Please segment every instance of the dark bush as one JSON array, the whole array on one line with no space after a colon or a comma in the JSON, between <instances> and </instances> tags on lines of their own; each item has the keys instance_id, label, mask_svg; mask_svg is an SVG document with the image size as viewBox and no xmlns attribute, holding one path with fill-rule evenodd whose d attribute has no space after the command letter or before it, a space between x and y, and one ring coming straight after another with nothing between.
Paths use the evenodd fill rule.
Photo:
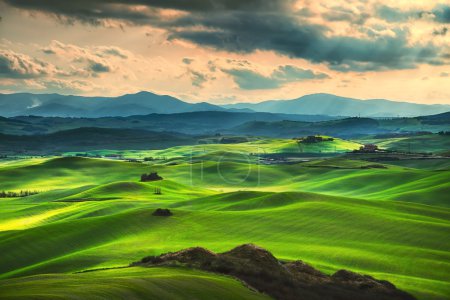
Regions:
<instances>
[{"instance_id":1,"label":"dark bush","mask_svg":"<svg viewBox=\"0 0 450 300\"><path fill-rule=\"evenodd\" d=\"M171 211L169 209L165 209L159 208L155 210L152 215L157 216L171 216L173 215Z\"/></svg>"},{"instance_id":2,"label":"dark bush","mask_svg":"<svg viewBox=\"0 0 450 300\"><path fill-rule=\"evenodd\" d=\"M153 173L146 174L142 174L141 177L141 182L144 182L155 181L161 180L164 179L155 172L151 172Z\"/></svg>"}]
</instances>

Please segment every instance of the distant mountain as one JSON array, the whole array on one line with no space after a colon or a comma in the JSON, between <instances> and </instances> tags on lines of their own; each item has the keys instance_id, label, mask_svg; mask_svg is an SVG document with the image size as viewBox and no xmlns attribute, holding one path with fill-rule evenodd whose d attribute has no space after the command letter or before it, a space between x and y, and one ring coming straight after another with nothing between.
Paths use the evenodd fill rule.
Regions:
<instances>
[{"instance_id":1,"label":"distant mountain","mask_svg":"<svg viewBox=\"0 0 450 300\"><path fill-rule=\"evenodd\" d=\"M226 108L245 109L250 109L254 111L278 113L303 114L307 115L311 114L337 116L385 117L412 117L416 116L437 114L450 111L450 105L442 105L438 104L430 105L405 102L401 102L379 99L363 100L341 97L330 94L313 94L290 100L271 100L258 103L241 103L226 105L222 105Z\"/></svg>"},{"instance_id":2,"label":"distant mountain","mask_svg":"<svg viewBox=\"0 0 450 300\"><path fill-rule=\"evenodd\" d=\"M117 97L89 97L53 94L33 94L29 93L7 94L0 94L0 115L7 117L23 115L31 115L55 117L94 117L117 116L144 115L152 113L161 113L159 114L190 112L197 111L223 111L227 109L207 103L187 103L173 97L165 95L159 95L148 92L140 92L135 94L129 94Z\"/></svg>"},{"instance_id":3,"label":"distant mountain","mask_svg":"<svg viewBox=\"0 0 450 300\"><path fill-rule=\"evenodd\" d=\"M73 129L83 127L120 128L124 128L157 131L173 131L191 134L203 134L214 133L252 121L278 121L287 120L312 122L330 120L336 119L336 117L308 115L295 115L263 113L253 113L222 111L201 111L197 112L193 112L169 114L159 114L139 115L122 117L80 118L44 117L36 116L21 116L6 118L0 117L0 133L6 134L21 135L46 134L62 130Z\"/></svg>"},{"instance_id":4,"label":"distant mountain","mask_svg":"<svg viewBox=\"0 0 450 300\"><path fill-rule=\"evenodd\" d=\"M197 103L188 103L167 95L159 95L148 92L140 92L135 94L129 94L117 97L88 97L68 95L19 93L15 94L0 94L0 116L7 117L29 115L52 117L88 117L92 118L156 114L167 114L206 111L224 111L248 113L259 112L290 114L350 117L354 116L369 117L406 117L437 114L450 111L450 105L429 105L404 102L398 102L380 99L362 100L341 97L329 94L314 94L291 100L273 100L256 103L241 103L219 106L205 102Z\"/></svg>"}]
</instances>

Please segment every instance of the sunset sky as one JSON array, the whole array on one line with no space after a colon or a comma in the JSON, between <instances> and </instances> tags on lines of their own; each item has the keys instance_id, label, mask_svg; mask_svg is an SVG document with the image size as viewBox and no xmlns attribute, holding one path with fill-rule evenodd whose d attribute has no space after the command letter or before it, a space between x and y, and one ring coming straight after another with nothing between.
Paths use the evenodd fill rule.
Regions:
<instances>
[{"instance_id":1,"label":"sunset sky","mask_svg":"<svg viewBox=\"0 0 450 300\"><path fill-rule=\"evenodd\" d=\"M162 94L168 94L190 102L205 101L216 103L254 102L272 99L292 99L310 93L328 93L364 99L377 98L423 103L450 103L450 1L357 0L353 1L265 0L102 0L61 1L57 0L0 0L0 93L25 92L112 96L144 90Z\"/></svg>"}]
</instances>

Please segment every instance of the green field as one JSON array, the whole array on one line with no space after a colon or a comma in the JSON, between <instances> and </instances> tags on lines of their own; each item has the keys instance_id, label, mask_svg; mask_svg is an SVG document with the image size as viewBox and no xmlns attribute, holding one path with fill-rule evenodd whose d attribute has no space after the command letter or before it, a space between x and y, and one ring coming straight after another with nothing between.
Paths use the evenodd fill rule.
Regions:
<instances>
[{"instance_id":1,"label":"green field","mask_svg":"<svg viewBox=\"0 0 450 300\"><path fill-rule=\"evenodd\" d=\"M361 144L356 142L335 138L334 140L320 143L299 143L293 139L279 139L257 138L253 138L248 142L233 144L213 144L215 143L183 146L178 146L162 150L148 150L144 151L138 150L107 150L87 151L86 153L92 156L98 155L102 156L106 155L117 154L121 155L125 158L142 158L147 157L160 158L195 157L208 154L227 153L231 153L243 155L253 154L260 155L267 153L332 153L336 152L341 153L354 150L359 148ZM67 152L64 156L73 156L80 152Z\"/></svg>"},{"instance_id":2,"label":"green field","mask_svg":"<svg viewBox=\"0 0 450 300\"><path fill-rule=\"evenodd\" d=\"M147 269L134 267L125 269L105 270L79 274L40 275L3 281L0 297L18 299L66 299L70 298L85 299L162 299L166 300L189 299L202 299L206 300L213 299L219 300L226 299L235 299L262 300L270 298L252 291L244 286L239 282L228 277L214 275L203 272L183 269L167 268L155 268Z\"/></svg>"},{"instance_id":3,"label":"green field","mask_svg":"<svg viewBox=\"0 0 450 300\"><path fill-rule=\"evenodd\" d=\"M218 252L228 250L242 243L254 243L268 249L281 259L293 260L300 259L327 273L344 268L388 280L421 299L447 299L450 294L449 276L450 272L450 203L448 199L450 170L432 162L409 163L405 165L384 164L382 168L371 168L369 162L342 158L320 159L300 163L266 165L258 164L258 150L263 153L298 152L298 146L294 140L255 140L247 143L226 145L213 144L170 148L166 150L145 151L142 155L167 158L145 163L71 157L23 160L0 164L0 190L15 191L24 189L40 190L41 194L20 198L0 198L0 253L0 298L21 297L25 299L32 295L62 297L72 293L70 287L83 285L85 289L76 291L74 295L82 298L87 295L120 299L124 295L140 296L144 293L158 299L175 299L192 296L201 299L265 299L231 278L192 270L159 268L151 269L128 268L72 274L81 271L100 268L122 267L145 256L196 246L201 246ZM311 145L310 152L324 152L359 147L357 143L335 140L331 146ZM140 174L156 170L165 180L147 183L139 182ZM152 216L153 210L159 207L170 208L175 215L168 218ZM161 189L162 195L153 194L156 187Z\"/></svg>"},{"instance_id":4,"label":"green field","mask_svg":"<svg viewBox=\"0 0 450 300\"><path fill-rule=\"evenodd\" d=\"M362 143L373 143L384 149L396 151L416 153L441 153L450 150L450 135L428 134L425 135L421 135L404 137L390 138L379 138L363 139L359 141Z\"/></svg>"}]
</instances>

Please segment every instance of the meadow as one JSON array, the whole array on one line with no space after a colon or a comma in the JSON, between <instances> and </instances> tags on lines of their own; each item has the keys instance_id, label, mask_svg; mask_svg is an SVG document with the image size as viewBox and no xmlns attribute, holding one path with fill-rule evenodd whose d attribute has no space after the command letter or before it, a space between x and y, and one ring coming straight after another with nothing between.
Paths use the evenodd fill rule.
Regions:
<instances>
[{"instance_id":1,"label":"meadow","mask_svg":"<svg viewBox=\"0 0 450 300\"><path fill-rule=\"evenodd\" d=\"M265 163L259 155L286 153L309 153L334 154L359 148L360 143L337 139L331 142L300 146L292 139L256 139L246 143L179 146L163 150L121 151L125 158L151 157L155 159L141 163L99 158L70 157L73 153L60 157L25 159L0 163L0 190L15 191L28 189L39 190L39 194L21 198L0 198L0 253L0 298L59 297L90 295L115 299L148 295L162 299L184 299L191 297L202 299L267 299L264 295L251 291L232 278L183 268L123 268L145 256L199 246L218 252L228 250L242 243L254 243L269 250L278 258L288 260L300 259L327 273L347 269L390 281L420 299L448 299L450 292L449 276L450 272L450 211L448 199L450 169L431 160L409 161L406 165L381 163L376 167L370 162L333 156L292 163ZM163 177L163 181L139 182L140 174L155 171ZM172 209L173 216L166 218L151 215L159 207ZM102 155L118 152L109 150L88 153ZM92 272L75 273L94 269L106 269ZM155 194L155 188L161 188L162 194ZM85 289L72 289L82 285Z\"/></svg>"}]
</instances>

